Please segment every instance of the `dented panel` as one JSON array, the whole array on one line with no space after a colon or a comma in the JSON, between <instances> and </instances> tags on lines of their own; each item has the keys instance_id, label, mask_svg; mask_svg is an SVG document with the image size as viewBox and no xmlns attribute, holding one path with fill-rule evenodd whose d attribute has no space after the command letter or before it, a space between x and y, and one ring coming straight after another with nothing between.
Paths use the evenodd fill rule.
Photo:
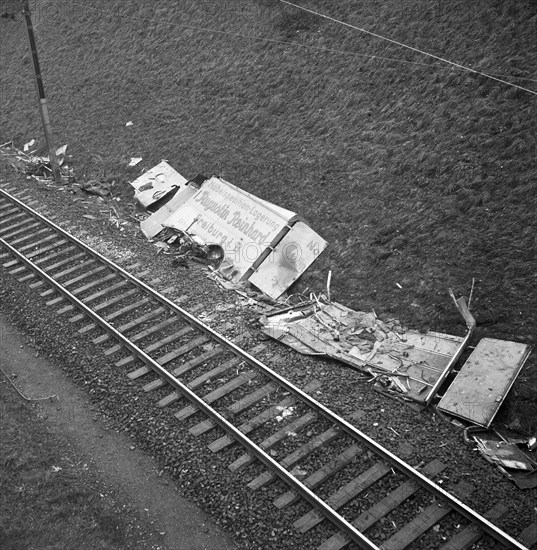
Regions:
<instances>
[{"instance_id":1,"label":"dented panel","mask_svg":"<svg viewBox=\"0 0 537 550\"><path fill-rule=\"evenodd\" d=\"M489 427L493 419L524 364L530 352L529 346L525 344L488 338L484 338L478 344L440 401L437 409L470 421L480 426Z\"/></svg>"}]
</instances>

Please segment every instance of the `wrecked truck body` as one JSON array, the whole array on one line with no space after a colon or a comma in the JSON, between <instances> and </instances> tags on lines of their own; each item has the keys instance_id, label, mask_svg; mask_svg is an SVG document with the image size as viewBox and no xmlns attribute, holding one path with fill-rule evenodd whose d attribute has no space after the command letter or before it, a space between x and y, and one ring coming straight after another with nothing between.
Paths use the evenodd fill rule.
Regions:
<instances>
[{"instance_id":1,"label":"wrecked truck body","mask_svg":"<svg viewBox=\"0 0 537 550\"><path fill-rule=\"evenodd\" d=\"M374 312L355 311L337 302L326 302L316 299L297 307L289 308L264 316L261 320L264 333L303 354L325 356L342 362L371 375L388 391L425 405L429 404L466 347L475 325L463 299L456 300L457 307L464 313L469 328L466 336L460 337L431 331L423 333L405 328L396 320L381 321Z\"/></svg>"}]
</instances>

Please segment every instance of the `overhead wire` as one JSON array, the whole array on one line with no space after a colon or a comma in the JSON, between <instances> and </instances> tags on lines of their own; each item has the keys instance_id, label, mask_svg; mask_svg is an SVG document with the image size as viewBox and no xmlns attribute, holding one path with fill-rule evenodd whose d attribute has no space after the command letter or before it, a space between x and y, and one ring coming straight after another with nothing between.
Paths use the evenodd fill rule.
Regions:
<instances>
[{"instance_id":1,"label":"overhead wire","mask_svg":"<svg viewBox=\"0 0 537 550\"><path fill-rule=\"evenodd\" d=\"M292 41L281 40L248 34L244 34L211 28L163 21L168 27L202 31L209 33L225 35L237 38L241 38L287 46L292 46L315 51L361 57L383 61L413 65L431 68L445 66L441 64L421 63L421 62L361 53L345 50L310 45ZM443 62L451 64L456 68L463 68L473 72L521 89L537 95L537 92L527 89L500 79L495 77L500 76L537 82L537 79L520 76L504 75L488 75L475 70L443 59L432 54L426 54ZM115 10L72 2L71 4L101 12L105 12L117 14ZM322 14L310 10L283 0L279 1L306 11L310 11L315 14L332 20L338 22L338 21ZM381 36L356 27L358 29L382 38ZM408 45L408 48L421 52L421 51ZM400 43L387 38L386 39L398 44ZM128 15L132 19L137 19L132 15ZM342 24L354 27L341 21Z\"/></svg>"},{"instance_id":2,"label":"overhead wire","mask_svg":"<svg viewBox=\"0 0 537 550\"><path fill-rule=\"evenodd\" d=\"M512 86L528 92L537 95L537 92L524 88L449 61L434 55L381 36L340 21L325 15L313 11L285 0L280 0L281 2L305 11L309 11L314 14L319 16L347 26L361 30L379 38L388 40L402 46L434 58L443 63L434 64L380 56L349 51L310 45L292 41L287 41L247 34L238 33L229 31L187 24L181 24L169 21L158 20L162 23L171 28L186 29L229 36L233 37L259 41L286 46L300 47L309 50L363 57L384 61L401 63L420 66L429 68L434 67L445 67L446 62L454 68L462 68ZM101 13L112 13L119 16L118 11L105 7L93 6L89 4L82 4L75 1L70 4L86 9L89 9ZM123 13L121 16L129 19L133 22L141 23L147 20L132 14L127 14ZM267 158L262 160L270 162ZM303 166L300 170L304 170Z\"/></svg>"},{"instance_id":3,"label":"overhead wire","mask_svg":"<svg viewBox=\"0 0 537 550\"><path fill-rule=\"evenodd\" d=\"M432 58L455 67L481 76L515 88L520 90L537 96L537 91L532 90L493 76L441 57L412 46L400 42L365 29L337 19L327 15L293 3L286 0L279 0L280 2L336 23L373 36L377 38Z\"/></svg>"}]
</instances>

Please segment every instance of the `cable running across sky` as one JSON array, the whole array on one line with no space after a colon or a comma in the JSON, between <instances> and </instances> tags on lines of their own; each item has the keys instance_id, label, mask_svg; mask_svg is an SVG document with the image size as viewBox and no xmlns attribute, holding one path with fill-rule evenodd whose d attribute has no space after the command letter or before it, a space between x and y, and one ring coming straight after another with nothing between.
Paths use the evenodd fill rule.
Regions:
<instances>
[{"instance_id":1,"label":"cable running across sky","mask_svg":"<svg viewBox=\"0 0 537 550\"><path fill-rule=\"evenodd\" d=\"M279 0L280 2L336 23L373 36L382 40L390 42L399 46L413 51L466 71L479 75L537 96L537 91L532 90L512 83L457 63L424 51L414 47L383 36L367 30L334 18L288 1L289 0Z\"/></svg>"}]
</instances>

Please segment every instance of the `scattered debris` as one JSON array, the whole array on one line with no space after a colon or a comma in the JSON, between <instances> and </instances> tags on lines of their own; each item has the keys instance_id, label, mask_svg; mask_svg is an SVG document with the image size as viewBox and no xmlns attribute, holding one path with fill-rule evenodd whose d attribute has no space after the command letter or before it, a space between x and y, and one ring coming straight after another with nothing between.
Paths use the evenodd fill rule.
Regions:
<instances>
[{"instance_id":1,"label":"scattered debris","mask_svg":"<svg viewBox=\"0 0 537 550\"><path fill-rule=\"evenodd\" d=\"M295 407L291 406L288 407L278 406L277 409L281 414L276 416L275 419L276 417L277 422L280 422L285 418L292 415L295 411Z\"/></svg>"},{"instance_id":2,"label":"scattered debris","mask_svg":"<svg viewBox=\"0 0 537 550\"><path fill-rule=\"evenodd\" d=\"M308 474L308 472L300 467L299 466L295 466L290 472L291 476L292 475L299 480L303 480Z\"/></svg>"},{"instance_id":3,"label":"scattered debris","mask_svg":"<svg viewBox=\"0 0 537 550\"><path fill-rule=\"evenodd\" d=\"M488 338L483 338L477 345L438 404L439 410L488 428L521 370L530 353L530 347L525 344Z\"/></svg>"},{"instance_id":4,"label":"scattered debris","mask_svg":"<svg viewBox=\"0 0 537 550\"><path fill-rule=\"evenodd\" d=\"M464 436L466 443L477 443L477 449L484 457L489 462L497 466L502 473L504 475L513 481L519 488L524 489L533 488L537 487L537 462L518 446L528 444L528 439L513 439L504 436L495 430L491 431L487 431L479 427L473 426L466 429Z\"/></svg>"},{"instance_id":5,"label":"scattered debris","mask_svg":"<svg viewBox=\"0 0 537 550\"><path fill-rule=\"evenodd\" d=\"M0 155L16 170L23 173L32 178L39 180L53 180L52 173L52 167L48 156L39 156L34 154L36 150L29 150L36 144L36 140L32 139L23 146L23 151L14 147L12 142L8 142L0 146ZM66 183L72 182L73 177L73 172L65 163L65 156L67 145L63 145L56 150L56 154L62 180Z\"/></svg>"},{"instance_id":6,"label":"scattered debris","mask_svg":"<svg viewBox=\"0 0 537 550\"><path fill-rule=\"evenodd\" d=\"M467 342L465 338L434 332L420 333L403 327L398 321L391 319L382 322L373 311L368 313L352 310L336 302L328 303L326 297L312 295L311 299L299 304L267 314L261 318L262 332L304 354L329 356L370 374L377 388L399 396L428 404L438 389L439 382L453 366Z\"/></svg>"},{"instance_id":7,"label":"scattered debris","mask_svg":"<svg viewBox=\"0 0 537 550\"><path fill-rule=\"evenodd\" d=\"M157 238L163 228L175 231L181 238L184 244L188 236L207 253L212 253L218 264L218 274L235 284L248 280L260 290L273 299L278 299L285 291L311 264L328 244L293 212L263 200L215 176L208 179L201 174L188 181L164 161L162 162L132 182L138 202L153 214L140 223L141 230L148 239ZM176 264L185 266L185 262L178 259Z\"/></svg>"},{"instance_id":8,"label":"scattered debris","mask_svg":"<svg viewBox=\"0 0 537 550\"><path fill-rule=\"evenodd\" d=\"M101 182L97 180L91 180L80 184L80 188L87 193L92 195L96 195L104 198L111 194L109 185L105 183Z\"/></svg>"},{"instance_id":9,"label":"scattered debris","mask_svg":"<svg viewBox=\"0 0 537 550\"><path fill-rule=\"evenodd\" d=\"M34 140L33 138L31 141L24 144L23 149L24 152L28 152L31 146L32 147L36 142L35 138Z\"/></svg>"},{"instance_id":10,"label":"scattered debris","mask_svg":"<svg viewBox=\"0 0 537 550\"><path fill-rule=\"evenodd\" d=\"M143 159L140 157L132 157L129 162L128 167L133 167L140 163Z\"/></svg>"},{"instance_id":11,"label":"scattered debris","mask_svg":"<svg viewBox=\"0 0 537 550\"><path fill-rule=\"evenodd\" d=\"M156 242L154 244L158 249L157 254L163 252L174 256L172 266L177 267L181 266L188 267L187 259L191 259L209 265L214 269L217 269L224 257L223 249L218 245L211 244L207 245L194 238L185 232L175 231L168 228L163 230L156 237Z\"/></svg>"}]
</instances>

